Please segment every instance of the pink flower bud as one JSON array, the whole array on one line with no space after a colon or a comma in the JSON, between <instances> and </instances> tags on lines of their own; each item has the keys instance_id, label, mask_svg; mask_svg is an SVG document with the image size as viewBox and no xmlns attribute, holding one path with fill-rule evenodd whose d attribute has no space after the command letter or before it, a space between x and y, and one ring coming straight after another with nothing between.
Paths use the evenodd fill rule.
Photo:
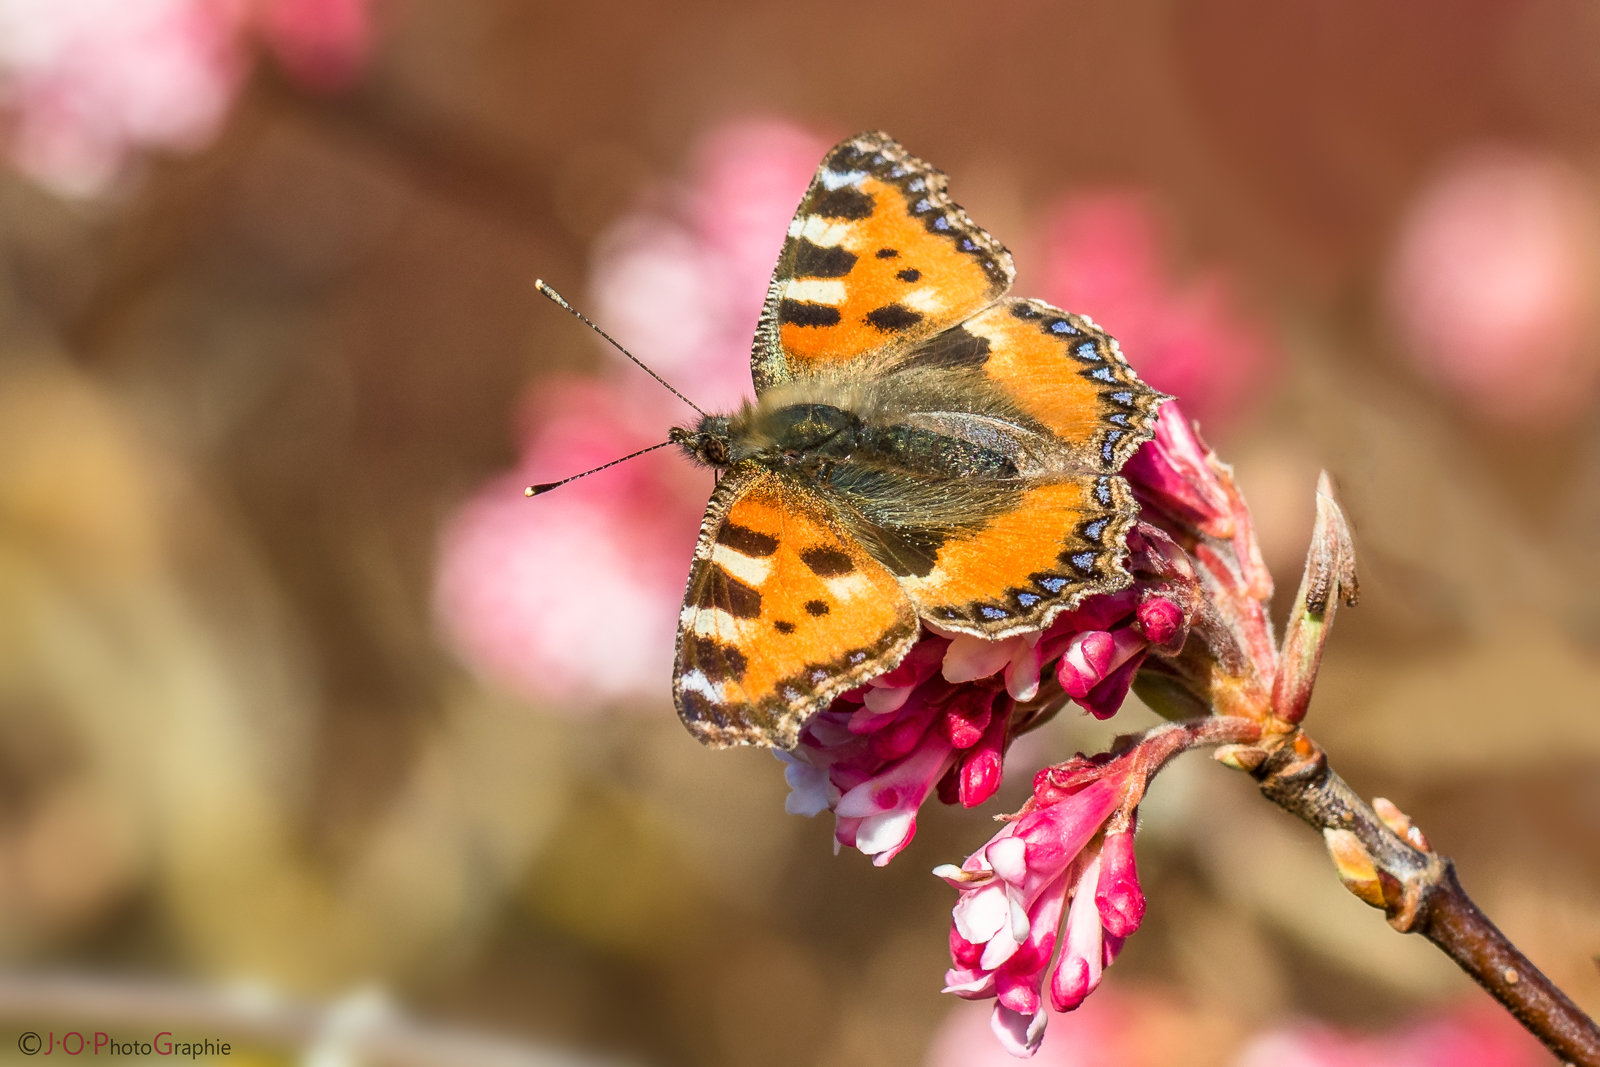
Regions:
<instances>
[{"instance_id":1,"label":"pink flower bud","mask_svg":"<svg viewBox=\"0 0 1600 1067\"><path fill-rule=\"evenodd\" d=\"M956 749L970 749L981 740L993 717L993 693L987 690L968 688L960 691L947 703L940 714L939 728Z\"/></svg>"},{"instance_id":2,"label":"pink flower bud","mask_svg":"<svg viewBox=\"0 0 1600 1067\"><path fill-rule=\"evenodd\" d=\"M923 738L914 751L843 794L833 808L837 817L836 841L872 856L875 866L885 865L911 842L916 830L916 812L954 760L954 754L949 745L936 731L925 731Z\"/></svg>"},{"instance_id":3,"label":"pink flower bud","mask_svg":"<svg viewBox=\"0 0 1600 1067\"><path fill-rule=\"evenodd\" d=\"M1112 657L1115 651L1115 642L1111 634L1104 631L1087 631L1076 635L1062 655L1058 669L1058 680L1067 694L1075 699L1085 697L1112 669Z\"/></svg>"},{"instance_id":4,"label":"pink flower bud","mask_svg":"<svg viewBox=\"0 0 1600 1067\"><path fill-rule=\"evenodd\" d=\"M994 795L1002 782L1004 754L1009 706L1007 701L1004 713L992 714L980 739L961 760L959 767L959 799L963 807L974 807L984 802Z\"/></svg>"},{"instance_id":5,"label":"pink flower bud","mask_svg":"<svg viewBox=\"0 0 1600 1067\"><path fill-rule=\"evenodd\" d=\"M1094 893L1100 872L1100 860L1098 856L1086 866L1077 880L1066 924L1066 942L1061 957L1050 980L1050 995L1053 1008L1063 1012L1073 1010L1098 986L1103 969L1104 957L1103 934L1099 912L1095 905Z\"/></svg>"},{"instance_id":6,"label":"pink flower bud","mask_svg":"<svg viewBox=\"0 0 1600 1067\"><path fill-rule=\"evenodd\" d=\"M929 731L938 710L932 703L917 699L912 706L904 708L890 723L871 735L869 741L869 748L873 755L882 760L895 760L912 751Z\"/></svg>"},{"instance_id":7,"label":"pink flower bud","mask_svg":"<svg viewBox=\"0 0 1600 1067\"><path fill-rule=\"evenodd\" d=\"M1145 913L1146 903L1137 876L1133 838L1131 831L1107 835L1101 850L1101 870L1093 897L1106 933L1118 938L1125 938L1137 930Z\"/></svg>"},{"instance_id":8,"label":"pink flower bud","mask_svg":"<svg viewBox=\"0 0 1600 1067\"><path fill-rule=\"evenodd\" d=\"M1077 702L1097 719L1107 719L1116 714L1125 699L1132 682L1145 657L1145 650L1141 648L1104 680Z\"/></svg>"},{"instance_id":9,"label":"pink flower bud","mask_svg":"<svg viewBox=\"0 0 1600 1067\"><path fill-rule=\"evenodd\" d=\"M1138 621L1146 639L1153 645L1165 646L1181 632L1184 622L1183 613L1179 606L1168 600L1158 597L1152 597L1140 605L1137 612Z\"/></svg>"},{"instance_id":10,"label":"pink flower bud","mask_svg":"<svg viewBox=\"0 0 1600 1067\"><path fill-rule=\"evenodd\" d=\"M1153 438L1129 459L1122 471L1141 498L1178 520L1211 536L1225 539L1233 536L1232 504L1226 490L1207 462L1208 450L1175 402L1169 401L1161 407Z\"/></svg>"},{"instance_id":11,"label":"pink flower bud","mask_svg":"<svg viewBox=\"0 0 1600 1067\"><path fill-rule=\"evenodd\" d=\"M925 632L922 637L896 668L871 680L870 685L876 687L893 687L917 686L939 671L948 644L946 640Z\"/></svg>"}]
</instances>

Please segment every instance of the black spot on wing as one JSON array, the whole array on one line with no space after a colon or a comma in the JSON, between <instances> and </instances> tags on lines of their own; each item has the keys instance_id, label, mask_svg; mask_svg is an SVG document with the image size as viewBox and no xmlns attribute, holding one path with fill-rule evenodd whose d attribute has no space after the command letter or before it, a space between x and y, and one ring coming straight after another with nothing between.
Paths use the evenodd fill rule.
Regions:
<instances>
[{"instance_id":1,"label":"black spot on wing","mask_svg":"<svg viewBox=\"0 0 1600 1067\"><path fill-rule=\"evenodd\" d=\"M784 299L780 301L778 317L780 323L806 327L826 327L838 325L841 320L840 312L835 308L827 305Z\"/></svg>"},{"instance_id":2,"label":"black spot on wing","mask_svg":"<svg viewBox=\"0 0 1600 1067\"><path fill-rule=\"evenodd\" d=\"M899 304L890 304L875 309L863 317L866 322L882 332L895 332L907 329L923 320L922 314Z\"/></svg>"},{"instance_id":3,"label":"black spot on wing","mask_svg":"<svg viewBox=\"0 0 1600 1067\"><path fill-rule=\"evenodd\" d=\"M746 619L760 617L762 597L759 591L730 574L719 565L711 564L704 604L719 608L736 618Z\"/></svg>"},{"instance_id":4,"label":"black spot on wing","mask_svg":"<svg viewBox=\"0 0 1600 1067\"><path fill-rule=\"evenodd\" d=\"M819 577L835 577L853 572L855 568L853 562L847 554L837 549L825 546L814 546L803 550L800 554L802 562Z\"/></svg>"},{"instance_id":5,"label":"black spot on wing","mask_svg":"<svg viewBox=\"0 0 1600 1067\"><path fill-rule=\"evenodd\" d=\"M843 247L835 246L831 247L818 245L804 238L799 238L793 248L792 271L794 277L840 278L848 275L858 260L857 256Z\"/></svg>"},{"instance_id":6,"label":"black spot on wing","mask_svg":"<svg viewBox=\"0 0 1600 1067\"><path fill-rule=\"evenodd\" d=\"M913 283L919 280L921 276L921 272L913 268L908 268L897 272L896 276L898 279L908 283Z\"/></svg>"},{"instance_id":7,"label":"black spot on wing","mask_svg":"<svg viewBox=\"0 0 1600 1067\"><path fill-rule=\"evenodd\" d=\"M771 556L778 547L777 538L731 522L725 522L720 528L715 536L716 541L743 555L756 558Z\"/></svg>"},{"instance_id":8,"label":"black spot on wing","mask_svg":"<svg viewBox=\"0 0 1600 1067\"><path fill-rule=\"evenodd\" d=\"M875 254L877 258L884 259L891 258L895 258L899 255L898 250L891 248L880 248Z\"/></svg>"},{"instance_id":9,"label":"black spot on wing","mask_svg":"<svg viewBox=\"0 0 1600 1067\"><path fill-rule=\"evenodd\" d=\"M829 606L824 602L820 600L813 599L804 603L804 607L808 614L814 617L820 617L829 614L830 610Z\"/></svg>"},{"instance_id":10,"label":"black spot on wing","mask_svg":"<svg viewBox=\"0 0 1600 1067\"><path fill-rule=\"evenodd\" d=\"M796 629L795 623L783 620L778 620L773 623L774 629L783 634L792 634Z\"/></svg>"},{"instance_id":11,"label":"black spot on wing","mask_svg":"<svg viewBox=\"0 0 1600 1067\"><path fill-rule=\"evenodd\" d=\"M807 213L813 216L831 219L858 220L868 218L873 214L875 202L871 195L853 186L846 185L834 190L820 189L807 206Z\"/></svg>"},{"instance_id":12,"label":"black spot on wing","mask_svg":"<svg viewBox=\"0 0 1600 1067\"><path fill-rule=\"evenodd\" d=\"M686 640L686 667L701 671L709 682L716 683L741 680L748 667L748 659L736 648L722 644L707 636L689 635Z\"/></svg>"}]
</instances>

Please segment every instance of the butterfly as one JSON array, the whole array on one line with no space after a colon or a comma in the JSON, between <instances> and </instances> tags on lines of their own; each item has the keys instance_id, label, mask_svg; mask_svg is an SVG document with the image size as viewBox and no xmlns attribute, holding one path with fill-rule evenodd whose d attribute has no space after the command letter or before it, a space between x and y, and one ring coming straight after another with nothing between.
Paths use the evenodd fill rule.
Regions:
<instances>
[{"instance_id":1,"label":"butterfly","mask_svg":"<svg viewBox=\"0 0 1600 1067\"><path fill-rule=\"evenodd\" d=\"M680 716L696 738L713 747L750 744L792 748L807 718L841 693L897 665L918 639L923 619L946 631L999 639L1042 628L1086 596L1128 585L1123 541L1139 509L1118 469L1151 433L1162 395L1138 380L1112 339L1088 319L1037 300L1006 298L1015 272L1009 252L948 199L946 177L879 131L844 140L825 156L789 225L751 350L755 403L672 430L671 441L719 473L693 557L677 638L674 696Z\"/></svg>"}]
</instances>

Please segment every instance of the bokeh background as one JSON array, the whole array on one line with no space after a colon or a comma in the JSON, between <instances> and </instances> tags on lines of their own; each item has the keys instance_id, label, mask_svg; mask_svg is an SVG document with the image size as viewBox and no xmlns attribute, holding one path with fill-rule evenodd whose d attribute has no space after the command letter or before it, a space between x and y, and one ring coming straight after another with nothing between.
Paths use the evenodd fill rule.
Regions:
<instances>
[{"instance_id":1,"label":"bokeh background","mask_svg":"<svg viewBox=\"0 0 1600 1067\"><path fill-rule=\"evenodd\" d=\"M189 992L227 1004L331 1006L331 1016L216 1062L361 1063L353 1037L410 1021L468 1042L435 1062L474 1063L471 1041L539 1063L955 1066L1004 1062L978 1008L939 995L951 891L926 872L980 845L1038 765L1152 721L1135 702L1104 726L1069 715L1016 745L1002 796L978 811L925 810L917 842L886 870L830 850L830 826L784 814L781 770L767 753L703 751L676 722L668 695L671 631L709 476L662 452L530 502L519 491L658 440L687 410L531 289L543 276L705 407L745 395L749 336L786 221L821 154L837 137L880 127L950 174L954 197L1016 253L1017 287L1097 318L1149 381L1180 395L1246 489L1283 608L1297 580L1318 469L1334 473L1357 530L1364 601L1340 617L1308 724L1350 782L1409 811L1493 918L1591 1014L1600 1007L1600 14L1583 0L1029 2L557 4L534 0L0 0L0 860L0 1061L19 1030L164 1024ZM1244 778L1191 754L1157 781L1139 837L1150 914L1088 1006L1052 1022L1041 1064L1547 1064L1443 957L1343 892L1311 833L1255 796ZM28 998L43 976L72 976L47 1012Z\"/></svg>"}]
</instances>

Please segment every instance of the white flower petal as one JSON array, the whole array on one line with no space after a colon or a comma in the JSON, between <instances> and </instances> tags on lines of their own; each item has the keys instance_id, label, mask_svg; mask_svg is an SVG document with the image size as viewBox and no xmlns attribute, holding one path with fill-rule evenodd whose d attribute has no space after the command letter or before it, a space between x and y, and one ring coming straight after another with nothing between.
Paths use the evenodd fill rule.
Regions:
<instances>
[{"instance_id":1,"label":"white flower petal","mask_svg":"<svg viewBox=\"0 0 1600 1067\"><path fill-rule=\"evenodd\" d=\"M1011 659L1021 642L1020 638L992 641L970 635L956 636L946 651L942 666L942 674L945 680L952 683L960 683L990 676L1003 669Z\"/></svg>"},{"instance_id":2,"label":"white flower petal","mask_svg":"<svg viewBox=\"0 0 1600 1067\"><path fill-rule=\"evenodd\" d=\"M910 835L915 819L915 811L893 811L864 818L857 832L856 847L866 855L875 855L888 851L904 843Z\"/></svg>"},{"instance_id":3,"label":"white flower petal","mask_svg":"<svg viewBox=\"0 0 1600 1067\"><path fill-rule=\"evenodd\" d=\"M1014 935L1013 927L1007 923L992 937L988 939L978 964L983 970L996 970L1020 948L1020 941Z\"/></svg>"},{"instance_id":4,"label":"white flower petal","mask_svg":"<svg viewBox=\"0 0 1600 1067\"><path fill-rule=\"evenodd\" d=\"M1003 885L993 882L972 892L964 893L952 910L952 918L958 931L964 939L973 944L985 943L998 934L1007 924L1009 907Z\"/></svg>"},{"instance_id":5,"label":"white flower petal","mask_svg":"<svg viewBox=\"0 0 1600 1067\"><path fill-rule=\"evenodd\" d=\"M1036 1053L1041 1044L1047 1021L1047 1012L1041 1011L1031 1016L1021 1014L1003 1006L997 1002L991 1020L991 1029L1006 1051L1013 1056L1026 1059Z\"/></svg>"}]
</instances>

